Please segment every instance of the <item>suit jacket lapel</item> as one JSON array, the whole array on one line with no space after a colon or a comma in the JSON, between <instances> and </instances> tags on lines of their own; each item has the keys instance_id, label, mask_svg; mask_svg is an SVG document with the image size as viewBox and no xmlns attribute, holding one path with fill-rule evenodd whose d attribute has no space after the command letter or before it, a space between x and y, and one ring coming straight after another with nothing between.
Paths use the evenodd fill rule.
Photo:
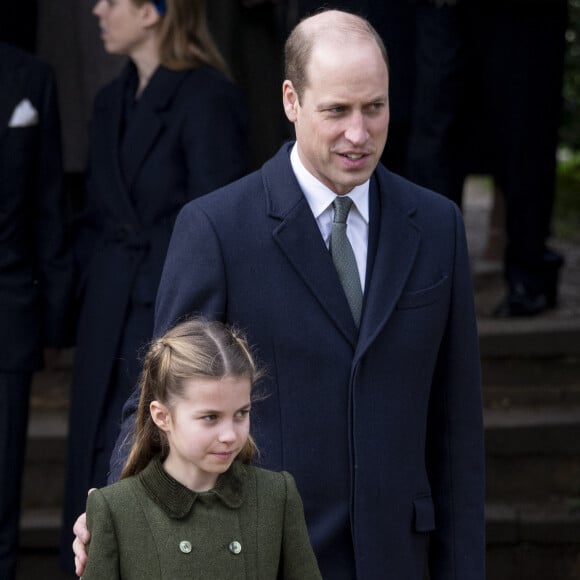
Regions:
<instances>
[{"instance_id":1,"label":"suit jacket lapel","mask_svg":"<svg viewBox=\"0 0 580 580\"><path fill-rule=\"evenodd\" d=\"M370 211L371 219L369 241L369 262L371 270L368 276L358 344L355 356L355 363L363 354L390 317L403 290L413 265L420 241L420 232L412 219L415 208L413 196L402 194L399 185L394 183L393 175L380 167L375 175L380 177L377 182L373 177L373 185L371 190ZM378 185L378 195L373 195L374 191Z\"/></svg>"},{"instance_id":2,"label":"suit jacket lapel","mask_svg":"<svg viewBox=\"0 0 580 580\"><path fill-rule=\"evenodd\" d=\"M273 231L273 237L307 287L316 299L320 306L354 348L357 340L357 331L335 268L310 208L296 180L289 161L289 150L291 146L284 146L277 155L264 166L263 171L264 184L268 201L268 214L281 221Z\"/></svg>"},{"instance_id":3,"label":"suit jacket lapel","mask_svg":"<svg viewBox=\"0 0 580 580\"><path fill-rule=\"evenodd\" d=\"M174 94L187 75L187 71L171 71L163 67L159 67L151 79L140 100L135 111L133 120L127 130L124 140L124 147L128 152L124 157L124 165L127 189L130 190L147 156L165 127L165 122L163 116Z\"/></svg>"}]
</instances>

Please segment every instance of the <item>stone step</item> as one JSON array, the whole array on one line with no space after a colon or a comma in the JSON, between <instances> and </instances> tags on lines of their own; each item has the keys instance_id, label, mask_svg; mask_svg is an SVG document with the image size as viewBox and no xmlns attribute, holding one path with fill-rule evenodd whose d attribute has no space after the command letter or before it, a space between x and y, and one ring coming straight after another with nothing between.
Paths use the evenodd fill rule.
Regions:
<instances>
[{"instance_id":1,"label":"stone step","mask_svg":"<svg viewBox=\"0 0 580 580\"><path fill-rule=\"evenodd\" d=\"M482 372L484 404L486 408L499 408L553 406L580 406L580 356L551 357L487 358L482 360Z\"/></svg>"},{"instance_id":2,"label":"stone step","mask_svg":"<svg viewBox=\"0 0 580 580\"><path fill-rule=\"evenodd\" d=\"M29 421L26 457L22 488L23 498L23 509L53 508L62 504L63 497L66 460L67 432L67 412L59 408L51 411L45 410L33 410Z\"/></svg>"},{"instance_id":3,"label":"stone step","mask_svg":"<svg viewBox=\"0 0 580 580\"><path fill-rule=\"evenodd\" d=\"M60 545L61 510L57 508L27 508L23 510L20 525L20 541L21 549L29 550L46 549L58 549Z\"/></svg>"},{"instance_id":4,"label":"stone step","mask_svg":"<svg viewBox=\"0 0 580 580\"><path fill-rule=\"evenodd\" d=\"M486 410L484 415L486 454L487 498L505 501L548 501L555 497L580 497L580 406L566 407L547 407L530 409Z\"/></svg>"},{"instance_id":5,"label":"stone step","mask_svg":"<svg viewBox=\"0 0 580 580\"><path fill-rule=\"evenodd\" d=\"M69 574L65 574L60 567L59 557L59 553L57 549L47 548L42 548L28 549L24 548L19 551L16 580L75 580L76 576Z\"/></svg>"},{"instance_id":6,"label":"stone step","mask_svg":"<svg viewBox=\"0 0 580 580\"><path fill-rule=\"evenodd\" d=\"M488 502L486 506L487 558L487 579L492 580L512 580L521 578L527 580L571 580L580 578L580 498L572 500L539 504L504 503Z\"/></svg>"},{"instance_id":7,"label":"stone step","mask_svg":"<svg viewBox=\"0 0 580 580\"><path fill-rule=\"evenodd\" d=\"M478 320L481 355L483 359L492 358L514 358L580 356L580 317L561 317L539 316L527 318L500 320L485 317Z\"/></svg>"}]
</instances>

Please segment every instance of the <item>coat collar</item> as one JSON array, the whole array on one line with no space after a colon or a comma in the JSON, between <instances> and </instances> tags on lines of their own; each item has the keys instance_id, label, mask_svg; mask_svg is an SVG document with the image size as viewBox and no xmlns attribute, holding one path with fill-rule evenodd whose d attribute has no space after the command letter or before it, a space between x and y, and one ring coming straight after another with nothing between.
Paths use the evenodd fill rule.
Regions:
<instances>
[{"instance_id":1,"label":"coat collar","mask_svg":"<svg viewBox=\"0 0 580 580\"><path fill-rule=\"evenodd\" d=\"M268 214L279 222L273 232L274 238L324 310L360 356L366 349L391 315L412 268L420 240L420 230L413 220L416 204L413 188L407 181L393 174L380 165L373 175L371 191L369 251L368 266L372 267L368 273L365 294L365 304L359 333L357 331L330 255L320 235L318 227L291 168L289 156L293 143L283 146L277 154L263 166L262 175L266 196Z\"/></svg>"},{"instance_id":2,"label":"coat collar","mask_svg":"<svg viewBox=\"0 0 580 580\"><path fill-rule=\"evenodd\" d=\"M195 492L187 488L173 478L164 470L160 459L156 458L138 475L138 479L145 489L150 498L162 508L170 518L181 519L188 515L196 501L211 501L218 500L228 507L234 509L239 508L243 502L243 487L246 474L245 467L238 461L234 461L230 469L219 477L215 488L206 492Z\"/></svg>"},{"instance_id":3,"label":"coat collar","mask_svg":"<svg viewBox=\"0 0 580 580\"><path fill-rule=\"evenodd\" d=\"M108 133L106 137L108 145L120 190L124 192L125 201L131 206L130 198L128 192L131 188L149 152L166 126L165 117L175 94L182 83L190 72L189 70L179 71L173 71L159 65L142 95L133 120L124 137L125 146L131 151L131 155L125 159L125 179L123 179L120 167L120 137L119 128L122 124L123 106L126 87L136 73L135 66L130 61L123 70L114 85L109 103L110 113L110 119L108 123Z\"/></svg>"}]
</instances>

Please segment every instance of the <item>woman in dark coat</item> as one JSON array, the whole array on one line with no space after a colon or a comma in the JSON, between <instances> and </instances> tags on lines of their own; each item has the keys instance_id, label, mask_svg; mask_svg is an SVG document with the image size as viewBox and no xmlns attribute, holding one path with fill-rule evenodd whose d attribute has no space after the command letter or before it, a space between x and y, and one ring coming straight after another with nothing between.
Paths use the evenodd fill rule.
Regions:
<instances>
[{"instance_id":1,"label":"woman in dark coat","mask_svg":"<svg viewBox=\"0 0 580 580\"><path fill-rule=\"evenodd\" d=\"M151 337L155 296L175 216L184 203L243 175L245 171L245 111L240 93L223 72L226 68L207 30L203 0L99 0L94 8L107 52L127 55L130 61L119 77L103 89L97 97L91 126L86 205L79 227L76 246L78 260L80 309L70 409L68 466L63 533L63 563L72 570L72 524L85 507L87 489L106 484L110 456L117 436L123 403L134 388L140 371L139 350Z\"/></svg>"}]
</instances>

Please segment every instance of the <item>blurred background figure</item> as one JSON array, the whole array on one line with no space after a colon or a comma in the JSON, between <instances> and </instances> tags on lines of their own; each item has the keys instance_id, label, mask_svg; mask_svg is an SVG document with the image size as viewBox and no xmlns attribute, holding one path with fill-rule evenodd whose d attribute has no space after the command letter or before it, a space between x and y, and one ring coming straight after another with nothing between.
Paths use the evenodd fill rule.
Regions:
<instances>
[{"instance_id":1,"label":"blurred background figure","mask_svg":"<svg viewBox=\"0 0 580 580\"><path fill-rule=\"evenodd\" d=\"M463 144L462 119L466 103L466 60L464 0L416 0L414 12L414 42L415 48L413 90L409 132L406 148L405 165L403 172L410 180L444 195L461 207L464 182L466 169Z\"/></svg>"},{"instance_id":2,"label":"blurred background figure","mask_svg":"<svg viewBox=\"0 0 580 580\"><path fill-rule=\"evenodd\" d=\"M227 76L225 64L212 39L206 24L205 3L201 0L117 0L113 3L101 0L94 7L106 51L130 57L120 75L100 92L96 99L90 131L85 207L77 226L75 249L79 271L78 298L80 304L70 406L68 463L63 529L62 558L65 568L72 570L72 523L84 509L88 488L106 484L110 457L118 433L122 405L135 386L140 368L139 351L151 338L155 296L175 216L184 203L245 174L246 113L241 94Z\"/></svg>"},{"instance_id":3,"label":"blurred background figure","mask_svg":"<svg viewBox=\"0 0 580 580\"><path fill-rule=\"evenodd\" d=\"M44 366L43 347L62 347L68 344L70 324L68 310L72 294L72 275L71 260L65 249L60 123L53 72L48 65L15 47L0 42L0 319L3 323L0 344L0 579L11 580L15 577L23 469L32 374Z\"/></svg>"},{"instance_id":4,"label":"blurred background figure","mask_svg":"<svg viewBox=\"0 0 580 580\"><path fill-rule=\"evenodd\" d=\"M507 293L492 314L501 318L535 315L557 305L559 271L563 263L562 257L547 246L555 194L556 156L561 111L566 29L568 5L566 0L543 1L539 0L479 0L465 3L470 76L468 80L471 90L466 118L469 135L465 138L471 149L470 158L480 165L475 171L491 174L504 200L506 244L504 258L504 271Z\"/></svg>"}]
</instances>

